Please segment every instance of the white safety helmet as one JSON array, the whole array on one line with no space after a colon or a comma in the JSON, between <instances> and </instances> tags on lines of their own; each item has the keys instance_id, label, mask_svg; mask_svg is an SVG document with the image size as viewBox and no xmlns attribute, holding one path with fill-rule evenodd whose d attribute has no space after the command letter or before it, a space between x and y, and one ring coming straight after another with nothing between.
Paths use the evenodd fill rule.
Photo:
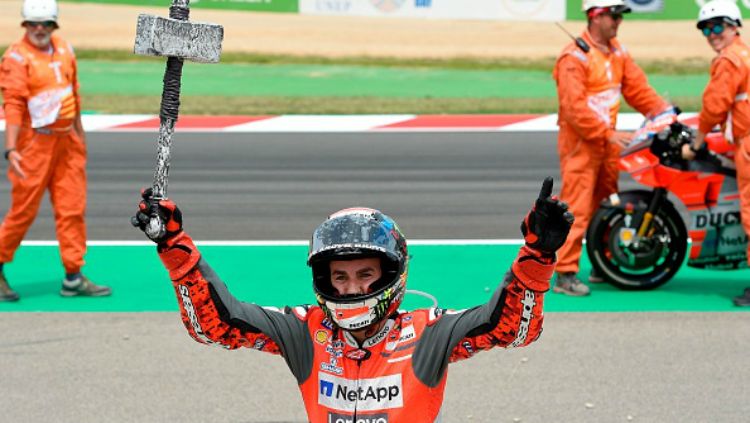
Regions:
<instances>
[{"instance_id":1,"label":"white safety helmet","mask_svg":"<svg viewBox=\"0 0 750 423\"><path fill-rule=\"evenodd\" d=\"M624 0L583 0L582 5L582 10L586 12L594 8L609 8L611 12L616 13L627 13L631 12L631 8L626 5Z\"/></svg>"},{"instance_id":2,"label":"white safety helmet","mask_svg":"<svg viewBox=\"0 0 750 423\"><path fill-rule=\"evenodd\" d=\"M738 5L732 0L714 0L708 2L700 9L698 17L697 28L702 29L711 21L720 21L736 27L742 27L742 18Z\"/></svg>"},{"instance_id":3,"label":"white safety helmet","mask_svg":"<svg viewBox=\"0 0 750 423\"><path fill-rule=\"evenodd\" d=\"M24 0L22 11L22 16L24 21L39 22L50 21L55 22L55 26L57 27L58 12L58 8L56 0Z\"/></svg>"}]
</instances>

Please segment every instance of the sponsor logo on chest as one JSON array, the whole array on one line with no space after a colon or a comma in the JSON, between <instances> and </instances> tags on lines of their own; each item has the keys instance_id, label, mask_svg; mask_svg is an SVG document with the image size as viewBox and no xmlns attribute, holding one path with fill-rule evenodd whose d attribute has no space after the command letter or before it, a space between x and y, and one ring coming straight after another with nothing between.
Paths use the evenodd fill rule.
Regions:
<instances>
[{"instance_id":1,"label":"sponsor logo on chest","mask_svg":"<svg viewBox=\"0 0 750 423\"><path fill-rule=\"evenodd\" d=\"M340 376L343 372L343 368L339 365L338 361L343 355L343 343L336 340L330 344L326 345L325 350L329 355L329 362L322 362L320 365L320 369L323 371L329 372Z\"/></svg>"},{"instance_id":2,"label":"sponsor logo on chest","mask_svg":"<svg viewBox=\"0 0 750 423\"><path fill-rule=\"evenodd\" d=\"M318 376L319 382L318 403L330 409L348 412L359 411L377 411L403 407L403 392L402 375L398 374L376 378L352 380L338 377L319 372Z\"/></svg>"},{"instance_id":3,"label":"sponsor logo on chest","mask_svg":"<svg viewBox=\"0 0 750 423\"><path fill-rule=\"evenodd\" d=\"M387 423L389 422L387 414L380 414L362 415L358 414L355 421L353 416L334 413L329 413L327 422L330 423Z\"/></svg>"},{"instance_id":4,"label":"sponsor logo on chest","mask_svg":"<svg viewBox=\"0 0 750 423\"><path fill-rule=\"evenodd\" d=\"M416 337L414 326L410 325L403 328L398 335L398 338L387 343L385 349L387 351L393 351L400 344L409 343L407 342L413 341Z\"/></svg>"}]
</instances>

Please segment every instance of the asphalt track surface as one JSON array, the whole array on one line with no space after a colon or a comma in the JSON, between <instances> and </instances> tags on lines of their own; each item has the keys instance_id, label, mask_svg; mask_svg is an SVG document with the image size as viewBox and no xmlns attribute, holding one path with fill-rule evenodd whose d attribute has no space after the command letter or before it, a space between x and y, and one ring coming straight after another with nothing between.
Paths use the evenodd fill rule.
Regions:
<instances>
[{"instance_id":1,"label":"asphalt track surface","mask_svg":"<svg viewBox=\"0 0 750 423\"><path fill-rule=\"evenodd\" d=\"M444 133L436 134L251 134L233 135L177 134L169 194L185 212L186 226L197 240L303 240L328 212L353 204L376 206L396 218L408 237L420 239L519 238L518 223L536 195L544 175L558 175L553 134ZM545 333L537 343L526 349L487 352L451 367L443 415L445 422L740 422L750 414L747 392L750 327L747 313L551 313L546 316ZM303 422L306 417L294 382L281 359L251 351L229 352L196 344L186 334L176 313L1 313L0 318L0 421L17 422ZM141 235L128 225L138 197L138 187L149 185L155 156L155 134L90 134L88 225L92 240L141 240ZM26 239L49 240L55 237L47 203ZM8 182L3 182L0 206L7 208Z\"/></svg>"},{"instance_id":2,"label":"asphalt track surface","mask_svg":"<svg viewBox=\"0 0 750 423\"><path fill-rule=\"evenodd\" d=\"M341 208L359 205L377 208L394 217L409 239L520 239L519 223L538 194L545 175L559 176L554 134L449 133L263 134L179 134L175 135L168 195L183 209L186 228L194 238L202 240L304 240L327 215ZM87 221L90 240L143 240L143 235L129 226L129 218L135 210L141 188L151 184L156 154L156 135L146 133L88 134L89 178ZM54 240L54 220L47 200L26 240ZM0 187L0 208L7 209L9 184L5 181Z\"/></svg>"}]
</instances>

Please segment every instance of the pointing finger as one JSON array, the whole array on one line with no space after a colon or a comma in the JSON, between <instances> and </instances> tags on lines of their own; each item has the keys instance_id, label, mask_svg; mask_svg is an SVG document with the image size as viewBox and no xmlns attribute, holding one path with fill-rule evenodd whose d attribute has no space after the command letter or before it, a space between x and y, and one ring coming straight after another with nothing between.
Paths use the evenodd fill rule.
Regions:
<instances>
[{"instance_id":1,"label":"pointing finger","mask_svg":"<svg viewBox=\"0 0 750 423\"><path fill-rule=\"evenodd\" d=\"M553 183L553 178L549 176L547 177L546 177L544 181L539 195L539 199L544 200L550 197L552 193Z\"/></svg>"}]
</instances>

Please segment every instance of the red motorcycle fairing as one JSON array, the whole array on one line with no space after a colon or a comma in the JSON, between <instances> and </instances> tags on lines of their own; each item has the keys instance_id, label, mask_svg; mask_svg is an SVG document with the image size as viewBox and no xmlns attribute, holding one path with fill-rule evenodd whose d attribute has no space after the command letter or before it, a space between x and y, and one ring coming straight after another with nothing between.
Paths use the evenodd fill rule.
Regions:
<instances>
[{"instance_id":1,"label":"red motorcycle fairing","mask_svg":"<svg viewBox=\"0 0 750 423\"><path fill-rule=\"evenodd\" d=\"M725 138L721 132L721 129L718 125L713 132L706 134L705 141L709 150L722 155L730 159L733 159L735 151L735 146ZM699 121L698 116L696 115L686 119L679 119L682 123L692 128L697 128Z\"/></svg>"},{"instance_id":2,"label":"red motorcycle fairing","mask_svg":"<svg viewBox=\"0 0 750 423\"><path fill-rule=\"evenodd\" d=\"M685 161L681 155L682 146L694 139L694 131L684 122L679 121L676 114L665 112L646 121L636 133L630 145L622 151L619 163L620 170L628 173L641 184L652 187L653 191L637 191L621 192L604 202L592 221L586 236L588 253L593 265L612 283L624 289L650 289L661 285L673 277L675 267L681 265L683 254L671 254L671 248L683 250L688 246L685 242L671 245L675 236L684 237L685 232L678 227L689 226L689 235L692 241L688 263L690 267L725 269L745 267L748 238L741 226L739 196L733 159L734 146L725 140L721 133L715 132L706 136L706 149L697 160ZM687 207L689 224L683 226L684 215L680 215L664 194L654 196L659 191L672 193ZM634 224L624 224L627 214L631 214Z\"/></svg>"},{"instance_id":3,"label":"red motorcycle fairing","mask_svg":"<svg viewBox=\"0 0 750 423\"><path fill-rule=\"evenodd\" d=\"M725 139L723 135L719 132L713 132L706 135L705 141L708 145L708 149L714 152L725 156L730 159L734 159L735 148L734 144L731 143Z\"/></svg>"},{"instance_id":4,"label":"red motorcycle fairing","mask_svg":"<svg viewBox=\"0 0 750 423\"><path fill-rule=\"evenodd\" d=\"M714 184L709 192L712 201L702 205L694 205L688 207L689 215L691 220L689 234L692 240L692 244L689 257L688 266L700 268L727 269L741 268L746 266L746 248L748 240L741 223L739 197L736 179L727 175L720 184Z\"/></svg>"},{"instance_id":5,"label":"red motorcycle fairing","mask_svg":"<svg viewBox=\"0 0 750 423\"><path fill-rule=\"evenodd\" d=\"M719 194L724 183L726 172L714 173L706 171L711 170L699 165L683 169L672 167L662 163L651 147L655 139L661 131L677 120L670 122L664 122L659 126L650 126L644 136L642 132L643 128L637 132L633 142L627 149L623 150L619 162L619 167L621 171L629 173L638 183L655 188L664 188L676 195L685 205L689 210L702 209L716 204L719 200ZM724 150L728 144L720 134L716 134L720 139L712 135L708 146L709 150L716 152L713 148Z\"/></svg>"}]
</instances>

